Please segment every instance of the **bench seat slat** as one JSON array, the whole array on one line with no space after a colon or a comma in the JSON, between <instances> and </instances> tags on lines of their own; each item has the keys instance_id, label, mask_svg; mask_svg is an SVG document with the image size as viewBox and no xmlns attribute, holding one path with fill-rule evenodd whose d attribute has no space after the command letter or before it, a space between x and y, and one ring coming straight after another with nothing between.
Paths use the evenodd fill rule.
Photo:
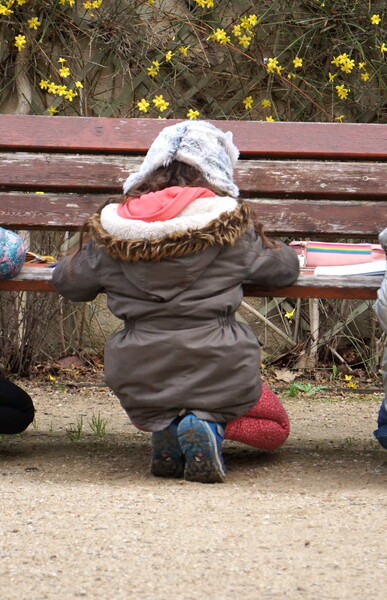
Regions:
<instances>
[{"instance_id":1,"label":"bench seat slat","mask_svg":"<svg viewBox=\"0 0 387 600\"><path fill-rule=\"evenodd\" d=\"M334 276L316 277L312 274L302 273L294 285L286 288L264 291L251 286L244 286L244 295L252 297L306 297L335 298L374 299L382 281L382 276L350 276L340 277ZM53 291L51 281L53 268L44 266L25 266L16 278L5 280L0 280L0 290L32 290Z\"/></svg>"},{"instance_id":2,"label":"bench seat slat","mask_svg":"<svg viewBox=\"0 0 387 600\"><path fill-rule=\"evenodd\" d=\"M259 160L240 160L235 172L235 180L243 195L282 195L288 197L312 196L321 198L328 197L344 198L360 196L364 198L385 197L387 186L387 163L357 162L340 162L300 160L275 161ZM23 189L80 191L85 190L103 192L113 191L120 193L127 175L138 170L143 159L138 157L107 156L36 153L23 153L0 153L0 188Z\"/></svg>"},{"instance_id":3,"label":"bench seat slat","mask_svg":"<svg viewBox=\"0 0 387 600\"><path fill-rule=\"evenodd\" d=\"M314 156L340 158L380 158L386 160L387 134L387 125L347 123L303 123L301 128L298 122L286 122L228 121L220 120L212 122L220 129L233 131L234 140L241 153L247 155L254 154L273 158L277 156L293 155L295 150L302 157ZM177 120L103 118L89 117L57 117L21 115L0 115L0 147L7 147L17 150L21 148L57 150L59 140L61 148L71 151L128 152L146 152L157 134L166 126L174 124Z\"/></svg>"}]
</instances>

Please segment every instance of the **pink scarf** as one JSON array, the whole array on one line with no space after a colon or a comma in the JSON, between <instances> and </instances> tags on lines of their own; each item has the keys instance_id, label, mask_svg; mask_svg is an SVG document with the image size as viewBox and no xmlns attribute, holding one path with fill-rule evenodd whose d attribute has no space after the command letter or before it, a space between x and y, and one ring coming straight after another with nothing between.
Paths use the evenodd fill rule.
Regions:
<instances>
[{"instance_id":1,"label":"pink scarf","mask_svg":"<svg viewBox=\"0 0 387 600\"><path fill-rule=\"evenodd\" d=\"M138 198L130 198L119 206L117 212L119 216L126 219L141 220L146 222L165 221L173 218L179 214L186 206L194 200L200 198L207 198L215 196L214 192L202 187L186 187L172 186L159 191L146 194Z\"/></svg>"}]
</instances>

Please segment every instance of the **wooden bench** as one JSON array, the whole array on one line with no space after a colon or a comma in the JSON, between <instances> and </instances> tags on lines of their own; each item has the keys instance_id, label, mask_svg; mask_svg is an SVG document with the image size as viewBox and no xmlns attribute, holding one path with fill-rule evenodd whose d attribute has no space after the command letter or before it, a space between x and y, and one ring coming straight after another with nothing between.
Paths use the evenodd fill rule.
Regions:
<instances>
[{"instance_id":1,"label":"wooden bench","mask_svg":"<svg viewBox=\"0 0 387 600\"><path fill-rule=\"evenodd\" d=\"M248 199L252 210L266 226L267 234L277 237L305 239L367 241L377 242L377 234L387 223L387 125L367 124L261 122L241 121L215 121L217 127L232 131L241 155L235 175L242 197ZM137 170L151 142L162 128L175 122L152 119L26 116L0 115L0 226L16 230L78 230L84 221L107 197L116 196L119 202L123 182L129 173ZM303 272L294 286L272 291L246 287L246 296L276 297L374 299L381 280L380 276L319 277ZM0 281L0 290L52 290L51 280L52 268L26 266L15 279Z\"/></svg>"}]
</instances>

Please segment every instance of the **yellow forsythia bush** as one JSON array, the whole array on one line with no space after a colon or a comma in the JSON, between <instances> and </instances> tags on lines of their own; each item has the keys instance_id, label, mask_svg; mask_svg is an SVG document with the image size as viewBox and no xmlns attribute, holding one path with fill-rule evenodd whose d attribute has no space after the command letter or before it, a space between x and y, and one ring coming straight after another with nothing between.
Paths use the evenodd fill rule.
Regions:
<instances>
[{"instance_id":1,"label":"yellow forsythia bush","mask_svg":"<svg viewBox=\"0 0 387 600\"><path fill-rule=\"evenodd\" d=\"M0 112L63 115L169 118L210 118L299 121L387 122L387 37L383 1L357 2L350 0L263 1L237 0L101 0L90 1L61 0L0 0L0 21L2 36L0 47Z\"/></svg>"}]
</instances>

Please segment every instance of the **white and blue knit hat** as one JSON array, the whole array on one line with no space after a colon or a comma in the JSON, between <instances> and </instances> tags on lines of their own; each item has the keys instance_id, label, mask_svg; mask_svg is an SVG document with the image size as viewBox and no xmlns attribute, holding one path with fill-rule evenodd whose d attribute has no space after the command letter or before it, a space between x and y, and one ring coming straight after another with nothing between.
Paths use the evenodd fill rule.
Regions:
<instances>
[{"instance_id":1,"label":"white and blue knit hat","mask_svg":"<svg viewBox=\"0 0 387 600\"><path fill-rule=\"evenodd\" d=\"M172 161L176 160L195 167L209 183L233 197L237 197L240 191L233 181L233 171L239 156L239 152L232 140L232 132L224 132L207 121L192 121L183 122L164 128L152 143L138 172L129 176L125 182L123 188L125 195L132 188L139 185L149 175L162 166L168 166Z\"/></svg>"}]
</instances>

